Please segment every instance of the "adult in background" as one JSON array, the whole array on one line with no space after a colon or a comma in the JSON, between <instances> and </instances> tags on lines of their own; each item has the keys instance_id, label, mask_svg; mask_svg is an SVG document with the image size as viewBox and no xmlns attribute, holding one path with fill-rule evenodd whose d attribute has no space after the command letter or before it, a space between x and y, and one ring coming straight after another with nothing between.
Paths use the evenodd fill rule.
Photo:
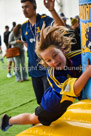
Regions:
<instances>
[{"instance_id":1,"label":"adult in background","mask_svg":"<svg viewBox=\"0 0 91 136\"><path fill-rule=\"evenodd\" d=\"M54 18L54 25L64 25L63 21L61 19L56 12L54 8L55 2L55 0L44 0L44 4L46 7L50 12L53 17L52 18L44 14L41 15L36 13L37 5L35 0L21 0L22 5L22 9L25 17L29 19L23 24L21 28L22 28L22 38L28 50L28 64L29 72L29 76L31 76L33 86L37 100L37 103L40 104L42 96L44 92L49 86L46 75L46 71L44 67L43 66L38 64L39 60L35 52L35 47L36 39L37 35L39 39L40 36L40 31L42 27L44 21L46 26L52 25L50 24L53 23L53 18Z\"/></svg>"},{"instance_id":2,"label":"adult in background","mask_svg":"<svg viewBox=\"0 0 91 136\"><path fill-rule=\"evenodd\" d=\"M74 39L75 37L76 41L73 40L74 44L72 45L71 46L71 51L77 50L81 49L81 45L80 36L80 31L78 19L74 18L72 18L71 21L71 30L72 30L74 34Z\"/></svg>"},{"instance_id":3,"label":"adult in background","mask_svg":"<svg viewBox=\"0 0 91 136\"><path fill-rule=\"evenodd\" d=\"M1 34L0 37L0 54L2 52L1 45Z\"/></svg>"},{"instance_id":4,"label":"adult in background","mask_svg":"<svg viewBox=\"0 0 91 136\"><path fill-rule=\"evenodd\" d=\"M66 15L62 12L61 11L60 16L63 21L65 26L69 29L71 29L71 26L67 24L67 20L68 18L64 16Z\"/></svg>"},{"instance_id":5,"label":"adult in background","mask_svg":"<svg viewBox=\"0 0 91 136\"><path fill-rule=\"evenodd\" d=\"M2 56L2 48L1 45L2 47L1 35L0 36L0 57L1 55ZM1 62L4 63L3 58L1 57L0 59Z\"/></svg>"},{"instance_id":6,"label":"adult in background","mask_svg":"<svg viewBox=\"0 0 91 136\"><path fill-rule=\"evenodd\" d=\"M78 21L78 28L80 28L80 18L77 14L75 17Z\"/></svg>"},{"instance_id":7,"label":"adult in background","mask_svg":"<svg viewBox=\"0 0 91 136\"><path fill-rule=\"evenodd\" d=\"M23 41L21 39L21 24L17 24L19 25L16 25L11 33L10 32L9 39L9 45L11 45L13 47L18 47L20 52L20 55L15 57L14 56L15 66L15 74L16 80L17 82L28 81L27 76L27 74L25 66L25 59L24 48ZM21 66L21 71L20 68L20 64Z\"/></svg>"},{"instance_id":8,"label":"adult in background","mask_svg":"<svg viewBox=\"0 0 91 136\"><path fill-rule=\"evenodd\" d=\"M11 31L13 31L14 27L16 26L16 22L12 22L12 27Z\"/></svg>"},{"instance_id":9,"label":"adult in background","mask_svg":"<svg viewBox=\"0 0 91 136\"><path fill-rule=\"evenodd\" d=\"M5 26L5 31L3 37L4 35L4 42L6 46L6 50L8 47L8 40L10 32L9 30L9 26Z\"/></svg>"},{"instance_id":10,"label":"adult in background","mask_svg":"<svg viewBox=\"0 0 91 136\"><path fill-rule=\"evenodd\" d=\"M5 31L3 35L4 41L6 48L7 49L12 47L8 46L8 42L10 31L9 30L9 26L7 24L5 27ZM12 62L13 64L13 75L15 75L14 69L15 65L14 60L13 58L8 58L8 70L7 77L10 78L12 77L11 72ZM3 57L4 59L5 54Z\"/></svg>"}]
</instances>

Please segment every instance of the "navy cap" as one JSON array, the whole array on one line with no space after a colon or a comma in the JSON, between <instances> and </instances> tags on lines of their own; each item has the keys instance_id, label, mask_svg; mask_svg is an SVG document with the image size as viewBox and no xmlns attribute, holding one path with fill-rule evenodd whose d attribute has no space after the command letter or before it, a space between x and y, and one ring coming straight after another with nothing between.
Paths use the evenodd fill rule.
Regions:
<instances>
[{"instance_id":1,"label":"navy cap","mask_svg":"<svg viewBox=\"0 0 91 136\"><path fill-rule=\"evenodd\" d=\"M66 18L64 13L62 13L64 12L60 13L60 17L65 20L69 18Z\"/></svg>"}]
</instances>

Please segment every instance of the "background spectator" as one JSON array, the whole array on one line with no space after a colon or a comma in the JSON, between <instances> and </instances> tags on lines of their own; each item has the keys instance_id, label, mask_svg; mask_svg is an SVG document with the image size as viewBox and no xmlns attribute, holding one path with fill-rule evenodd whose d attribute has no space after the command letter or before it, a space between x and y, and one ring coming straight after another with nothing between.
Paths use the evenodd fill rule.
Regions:
<instances>
[{"instance_id":1,"label":"background spectator","mask_svg":"<svg viewBox=\"0 0 91 136\"><path fill-rule=\"evenodd\" d=\"M12 27L11 31L13 31L14 27L16 26L16 22L12 22Z\"/></svg>"},{"instance_id":2,"label":"background spectator","mask_svg":"<svg viewBox=\"0 0 91 136\"><path fill-rule=\"evenodd\" d=\"M66 18L63 12L59 14L61 15L60 16L63 21L65 26L69 29L71 29L71 26L67 24L67 19L69 18Z\"/></svg>"},{"instance_id":3,"label":"background spectator","mask_svg":"<svg viewBox=\"0 0 91 136\"><path fill-rule=\"evenodd\" d=\"M1 44L2 46L1 36L0 34L0 56L2 56L2 49ZM2 63L4 63L3 58L1 57L0 59Z\"/></svg>"},{"instance_id":4,"label":"background spectator","mask_svg":"<svg viewBox=\"0 0 91 136\"><path fill-rule=\"evenodd\" d=\"M21 41L21 24L17 24L19 25L16 25L11 33L10 32L9 39L9 45L11 45L13 47L18 47L20 52L20 55L15 57L14 56L15 66L15 74L16 80L17 82L28 81L27 76L27 74L25 66L25 59L24 48L23 41ZM21 71L20 70L20 63L21 65ZM21 72L22 71L22 74Z\"/></svg>"},{"instance_id":5,"label":"background spectator","mask_svg":"<svg viewBox=\"0 0 91 136\"><path fill-rule=\"evenodd\" d=\"M1 34L0 37L0 52L2 52L1 45Z\"/></svg>"},{"instance_id":6,"label":"background spectator","mask_svg":"<svg viewBox=\"0 0 91 136\"><path fill-rule=\"evenodd\" d=\"M4 42L6 46L7 49L8 47L8 40L10 32L9 30L9 26L5 26L4 38Z\"/></svg>"},{"instance_id":7,"label":"background spectator","mask_svg":"<svg viewBox=\"0 0 91 136\"><path fill-rule=\"evenodd\" d=\"M14 69L15 65L14 60L13 58L8 58L8 71L7 76L8 78L12 77L11 72L12 62L13 64L13 75L15 75ZM6 47L6 49L11 48L8 44L9 34L10 34L9 27L10 26L5 26L4 38L4 42Z\"/></svg>"},{"instance_id":8,"label":"background spectator","mask_svg":"<svg viewBox=\"0 0 91 136\"><path fill-rule=\"evenodd\" d=\"M79 19L73 18L71 20L71 30L73 30L74 36L74 41L73 39L74 44L72 45L71 46L71 51L77 50L81 49L81 45L80 34L80 30L78 20Z\"/></svg>"}]
</instances>

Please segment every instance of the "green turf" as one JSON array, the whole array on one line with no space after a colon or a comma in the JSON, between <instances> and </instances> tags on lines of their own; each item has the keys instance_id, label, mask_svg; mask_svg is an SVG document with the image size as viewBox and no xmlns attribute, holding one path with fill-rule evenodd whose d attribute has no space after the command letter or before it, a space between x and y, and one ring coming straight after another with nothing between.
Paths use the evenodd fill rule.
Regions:
<instances>
[{"instance_id":1,"label":"green turf","mask_svg":"<svg viewBox=\"0 0 91 136\"><path fill-rule=\"evenodd\" d=\"M10 116L14 116L18 114L25 113L34 112L34 110L37 105L37 104L34 93L32 86L31 78L27 77L31 80L29 81L20 83L16 82L14 75L12 78L8 78L6 77L7 73L8 62L6 58L4 58L4 64L3 62L2 64L0 60L0 117L3 113L6 113L10 115ZM26 125L20 126L22 125L17 125L12 127L6 132L2 132L0 129L0 136L16 136L16 134L17 134L30 127L31 127L30 125ZM26 63L27 61L27 56L26 58ZM27 62L26 65L27 67Z\"/></svg>"}]
</instances>

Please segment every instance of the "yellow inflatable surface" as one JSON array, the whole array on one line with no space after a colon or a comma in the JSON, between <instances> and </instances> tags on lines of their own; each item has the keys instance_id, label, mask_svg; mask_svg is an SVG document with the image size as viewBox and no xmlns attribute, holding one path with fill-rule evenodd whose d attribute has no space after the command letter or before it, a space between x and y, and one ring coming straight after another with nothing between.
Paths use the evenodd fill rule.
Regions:
<instances>
[{"instance_id":1,"label":"yellow inflatable surface","mask_svg":"<svg viewBox=\"0 0 91 136\"><path fill-rule=\"evenodd\" d=\"M28 129L17 135L18 136L91 136L91 100L83 100L81 101L71 105L67 110L64 115L54 122L49 126L44 126L40 124L37 125L33 127Z\"/></svg>"}]
</instances>

